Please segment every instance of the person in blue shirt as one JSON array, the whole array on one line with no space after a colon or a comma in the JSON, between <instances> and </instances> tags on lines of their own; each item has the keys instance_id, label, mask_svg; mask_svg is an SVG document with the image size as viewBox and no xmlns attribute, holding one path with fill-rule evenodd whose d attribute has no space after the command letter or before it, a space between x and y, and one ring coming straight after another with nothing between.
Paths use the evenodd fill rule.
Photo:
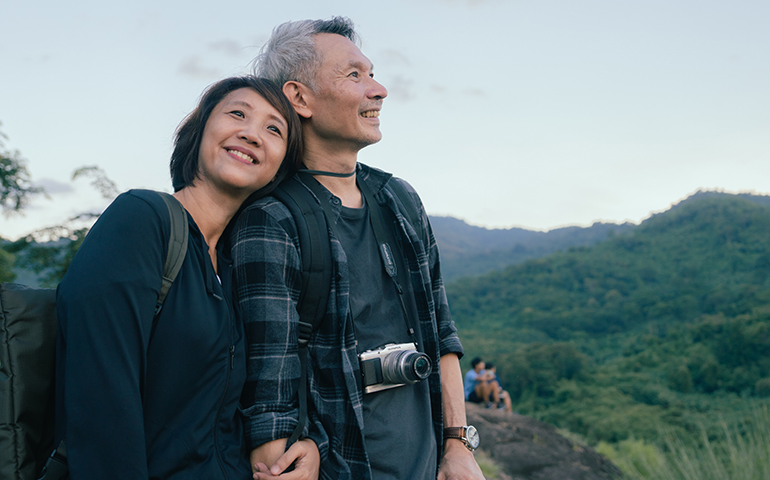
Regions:
<instances>
[{"instance_id":1,"label":"person in blue shirt","mask_svg":"<svg viewBox=\"0 0 770 480\"><path fill-rule=\"evenodd\" d=\"M474 403L484 403L490 407L490 396L494 396L493 388L489 381L489 376L485 370L485 362L479 357L475 357L471 362L471 369L466 374L464 378L464 390L465 400Z\"/></svg>"}]
</instances>

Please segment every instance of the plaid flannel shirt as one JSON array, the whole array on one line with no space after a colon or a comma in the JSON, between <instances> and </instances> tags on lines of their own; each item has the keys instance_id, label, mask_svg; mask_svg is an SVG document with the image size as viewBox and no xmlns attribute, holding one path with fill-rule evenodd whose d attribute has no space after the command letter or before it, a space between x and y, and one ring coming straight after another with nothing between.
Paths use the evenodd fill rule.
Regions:
<instances>
[{"instance_id":1,"label":"plaid flannel shirt","mask_svg":"<svg viewBox=\"0 0 770 480\"><path fill-rule=\"evenodd\" d=\"M298 315L296 306L301 288L301 259L296 225L288 209L272 197L266 197L247 207L240 216L232 235L232 243L237 301L246 327L248 346L248 376L242 399L247 447L251 449L272 440L289 437L297 423L298 410L297 387L301 375L298 354ZM330 230L334 274L325 317L309 342L308 389L309 435L318 445L321 455L321 478L340 479L369 479L371 474L363 439L362 391L354 330L349 313L349 291L347 259L341 246ZM367 183L375 194L376 201L394 211L400 227L397 233L406 256L417 308L424 349L436 366L428 379L434 431L440 457L443 431L439 358L451 352L462 356L463 350L451 318L440 272L438 249L426 213L416 192L405 182L377 169L357 164L358 179ZM389 180L403 182L418 209L424 228L414 228L399 208L393 192L387 184ZM341 201L327 191L329 197L319 200L331 203L335 216L339 215Z\"/></svg>"}]
</instances>

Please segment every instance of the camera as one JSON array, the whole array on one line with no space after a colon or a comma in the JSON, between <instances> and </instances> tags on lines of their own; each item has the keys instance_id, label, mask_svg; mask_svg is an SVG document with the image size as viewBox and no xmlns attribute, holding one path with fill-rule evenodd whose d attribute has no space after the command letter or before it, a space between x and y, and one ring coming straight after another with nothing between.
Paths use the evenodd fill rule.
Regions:
<instances>
[{"instance_id":1,"label":"camera","mask_svg":"<svg viewBox=\"0 0 770 480\"><path fill-rule=\"evenodd\" d=\"M364 393L372 393L387 389L415 383L428 377L432 368L431 360L426 354L418 351L414 343L406 343L402 344L387 344L377 350L369 350L360 354L359 358L363 380Z\"/></svg>"}]
</instances>

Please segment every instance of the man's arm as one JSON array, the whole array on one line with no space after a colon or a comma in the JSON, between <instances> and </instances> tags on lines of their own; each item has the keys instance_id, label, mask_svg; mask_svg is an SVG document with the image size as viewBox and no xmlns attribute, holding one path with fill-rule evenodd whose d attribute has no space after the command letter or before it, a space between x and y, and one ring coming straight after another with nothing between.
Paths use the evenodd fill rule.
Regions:
<instances>
[{"instance_id":1,"label":"man's arm","mask_svg":"<svg viewBox=\"0 0 770 480\"><path fill-rule=\"evenodd\" d=\"M251 453L252 470L258 462L270 468L284 453L287 439L291 434L297 422L297 385L301 374L297 346L297 329L298 315L295 307L299 290L300 262L296 248L284 226L273 216L284 212L274 205L269 213L255 206L244 211L234 231L232 242L237 301L244 323L248 342L248 375L242 398L244 408L246 441Z\"/></svg>"},{"instance_id":2,"label":"man's arm","mask_svg":"<svg viewBox=\"0 0 770 480\"><path fill-rule=\"evenodd\" d=\"M467 425L462 377L458 356L452 352L441 357L440 364L442 391L442 400L444 419L444 427L457 427ZM483 475L471 451L458 439L445 439L443 457L441 463L437 480L454 480L467 479L484 480Z\"/></svg>"}]
</instances>

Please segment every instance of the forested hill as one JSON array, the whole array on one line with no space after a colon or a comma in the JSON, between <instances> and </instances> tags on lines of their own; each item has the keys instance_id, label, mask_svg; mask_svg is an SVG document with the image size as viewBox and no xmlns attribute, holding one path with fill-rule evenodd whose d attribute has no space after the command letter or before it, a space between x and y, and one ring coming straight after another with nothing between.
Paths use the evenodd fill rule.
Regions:
<instances>
[{"instance_id":1,"label":"forested hill","mask_svg":"<svg viewBox=\"0 0 770 480\"><path fill-rule=\"evenodd\" d=\"M690 429L697 413L735 410L732 400L770 396L770 210L768 198L700 192L626 233L590 247L575 248L482 276L458 280L447 285L451 308L469 358L478 355L499 361L501 377L512 392L519 410L593 438L614 441L633 434L636 438L655 437L657 421Z\"/></svg>"},{"instance_id":2,"label":"forested hill","mask_svg":"<svg viewBox=\"0 0 770 480\"><path fill-rule=\"evenodd\" d=\"M577 332L596 334L624 331L649 321L670 322L692 320L704 314L738 315L770 300L770 208L736 196L702 196L688 200L664 213L655 215L632 231L591 247L577 248L473 279L463 279L452 284L450 294L453 313L463 325L482 324L489 327L524 328L551 339L564 339Z\"/></svg>"},{"instance_id":3,"label":"forested hill","mask_svg":"<svg viewBox=\"0 0 770 480\"><path fill-rule=\"evenodd\" d=\"M622 224L596 223L589 227L565 227L542 232L519 228L501 229L489 229L473 226L453 217L431 216L431 224L440 249L442 262L442 273L445 281L451 281L462 277L479 275L493 270L497 270L535 258L539 258L570 247L590 245L603 241L614 235L629 231L635 226L628 223Z\"/></svg>"}]
</instances>

